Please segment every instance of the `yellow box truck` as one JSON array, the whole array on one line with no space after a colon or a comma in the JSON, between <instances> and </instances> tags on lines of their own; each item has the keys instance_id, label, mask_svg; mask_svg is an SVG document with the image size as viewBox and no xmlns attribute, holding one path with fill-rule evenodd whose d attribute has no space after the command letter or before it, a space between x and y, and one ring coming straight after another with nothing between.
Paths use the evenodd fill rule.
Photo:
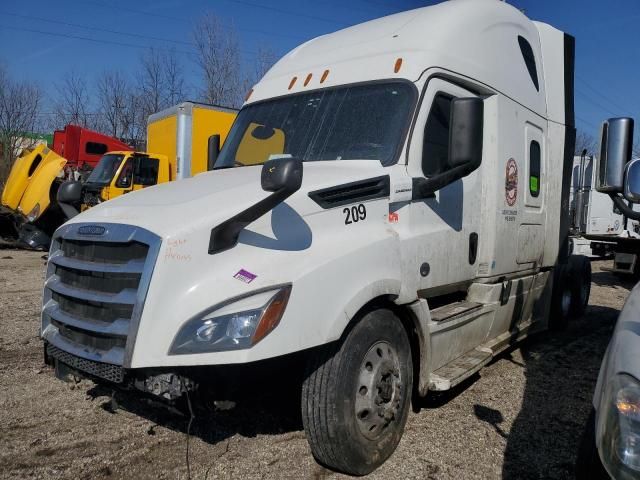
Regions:
<instances>
[{"instance_id":1,"label":"yellow box truck","mask_svg":"<svg viewBox=\"0 0 640 480\"><path fill-rule=\"evenodd\" d=\"M160 183L189 177L208 170L210 165L227 135L236 116L237 111L233 109L194 102L184 102L149 116L147 127L147 145L146 152L110 152L104 156L83 185L83 210L96 204L130 192Z\"/></svg>"}]
</instances>

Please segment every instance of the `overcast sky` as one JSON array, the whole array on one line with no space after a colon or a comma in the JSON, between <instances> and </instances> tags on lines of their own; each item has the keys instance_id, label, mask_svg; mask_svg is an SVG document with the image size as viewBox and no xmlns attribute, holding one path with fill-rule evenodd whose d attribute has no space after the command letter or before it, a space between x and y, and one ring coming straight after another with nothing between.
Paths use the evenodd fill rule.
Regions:
<instances>
[{"instance_id":1,"label":"overcast sky","mask_svg":"<svg viewBox=\"0 0 640 480\"><path fill-rule=\"evenodd\" d=\"M3 0L0 6L0 59L15 78L32 78L43 87L49 96L55 91L51 86L71 70L88 77L89 83L103 70L117 68L133 72L141 52L150 46L177 51L182 59L187 79L192 83L198 82L198 73L192 58L193 50L191 32L194 21L205 12L213 12L238 31L245 64L250 64L258 45L267 45L279 56L307 39L377 17L438 2L403 0L271 0L195 0L189 1L167 0L55 0ZM640 112L640 95L637 82L640 59L638 32L640 21L640 0L509 0L511 4L523 9L530 18L546 22L576 36L576 121L577 127L597 136L601 121L607 117L624 115L637 116Z\"/></svg>"}]
</instances>

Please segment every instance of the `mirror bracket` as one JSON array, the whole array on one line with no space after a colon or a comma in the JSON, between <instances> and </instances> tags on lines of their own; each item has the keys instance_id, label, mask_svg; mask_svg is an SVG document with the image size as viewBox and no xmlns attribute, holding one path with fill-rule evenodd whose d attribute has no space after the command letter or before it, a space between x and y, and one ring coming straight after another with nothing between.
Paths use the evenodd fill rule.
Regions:
<instances>
[{"instance_id":1,"label":"mirror bracket","mask_svg":"<svg viewBox=\"0 0 640 480\"><path fill-rule=\"evenodd\" d=\"M476 164L464 164L453 168L445 172L441 173L429 178L421 177L413 177L412 180L413 187L412 192L412 200L421 200L435 197L435 192L458 180L467 176L480 166Z\"/></svg>"},{"instance_id":2,"label":"mirror bracket","mask_svg":"<svg viewBox=\"0 0 640 480\"><path fill-rule=\"evenodd\" d=\"M222 252L232 248L237 244L240 232L247 226L274 208L301 188L303 168L301 160L291 158L269 160L263 164L261 175L261 183L263 190L273 193L258 202L221 223L211 230L208 251L210 255Z\"/></svg>"},{"instance_id":3,"label":"mirror bracket","mask_svg":"<svg viewBox=\"0 0 640 480\"><path fill-rule=\"evenodd\" d=\"M634 210L629 206L625 202L622 197L615 193L609 193L609 197L610 196L614 204L622 213L626 217L633 220L640 220L640 212Z\"/></svg>"}]
</instances>

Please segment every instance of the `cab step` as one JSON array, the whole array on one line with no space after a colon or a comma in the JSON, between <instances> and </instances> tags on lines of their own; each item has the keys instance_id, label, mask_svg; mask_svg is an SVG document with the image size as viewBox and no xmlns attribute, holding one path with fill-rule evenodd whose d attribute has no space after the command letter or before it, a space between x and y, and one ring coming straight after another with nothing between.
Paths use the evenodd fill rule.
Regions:
<instances>
[{"instance_id":1,"label":"cab step","mask_svg":"<svg viewBox=\"0 0 640 480\"><path fill-rule=\"evenodd\" d=\"M431 320L437 322L441 322L453 320L461 316L481 308L484 305L476 302L460 301L436 308L431 311Z\"/></svg>"},{"instance_id":2,"label":"cab step","mask_svg":"<svg viewBox=\"0 0 640 480\"><path fill-rule=\"evenodd\" d=\"M480 370L484 366L491 361L493 354L491 350L486 348L478 347L457 358L438 369L430 375L429 386L429 390L440 391L448 390Z\"/></svg>"}]
</instances>

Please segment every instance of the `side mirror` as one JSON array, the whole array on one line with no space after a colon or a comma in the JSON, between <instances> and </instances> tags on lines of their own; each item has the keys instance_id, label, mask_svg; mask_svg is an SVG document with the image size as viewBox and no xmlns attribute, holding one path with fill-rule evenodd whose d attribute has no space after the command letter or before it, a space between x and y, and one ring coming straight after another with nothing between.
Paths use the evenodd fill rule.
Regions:
<instances>
[{"instance_id":1,"label":"side mirror","mask_svg":"<svg viewBox=\"0 0 640 480\"><path fill-rule=\"evenodd\" d=\"M631 157L633 138L634 119L630 118L613 118L604 122L602 127L600 147L600 155L598 169L598 179L596 189L601 192L610 193L622 193L624 188L624 178L625 168Z\"/></svg>"},{"instance_id":2,"label":"side mirror","mask_svg":"<svg viewBox=\"0 0 640 480\"><path fill-rule=\"evenodd\" d=\"M413 178L413 199L415 200L433 197L435 192L455 181L465 177L480 166L482 159L483 141L484 103L482 99L477 97L459 98L452 100L449 127L449 154L447 162L448 169L444 172L428 178L418 177Z\"/></svg>"},{"instance_id":3,"label":"side mirror","mask_svg":"<svg viewBox=\"0 0 640 480\"><path fill-rule=\"evenodd\" d=\"M483 144L484 103L482 99L477 97L472 97L468 98L457 98L452 101L450 123L450 146L448 162L448 166L451 168L459 167L465 165L475 169L481 164Z\"/></svg>"},{"instance_id":4,"label":"side mirror","mask_svg":"<svg viewBox=\"0 0 640 480\"><path fill-rule=\"evenodd\" d=\"M624 174L624 197L632 203L640 203L640 159L636 159L629 162L626 166Z\"/></svg>"},{"instance_id":5,"label":"side mirror","mask_svg":"<svg viewBox=\"0 0 640 480\"><path fill-rule=\"evenodd\" d=\"M77 181L67 181L62 184L57 191L56 198L59 205L66 217L70 219L79 214L78 207L82 200L82 184Z\"/></svg>"},{"instance_id":6,"label":"side mirror","mask_svg":"<svg viewBox=\"0 0 640 480\"><path fill-rule=\"evenodd\" d=\"M271 192L275 192L281 190L292 193L296 191L300 188L302 181L303 165L301 159L289 158L279 158L266 161L263 165L261 173L261 185L263 190Z\"/></svg>"},{"instance_id":7,"label":"side mirror","mask_svg":"<svg viewBox=\"0 0 640 480\"><path fill-rule=\"evenodd\" d=\"M220 134L212 134L208 139L207 162L207 170L209 171L213 170L219 154L220 150Z\"/></svg>"}]
</instances>

